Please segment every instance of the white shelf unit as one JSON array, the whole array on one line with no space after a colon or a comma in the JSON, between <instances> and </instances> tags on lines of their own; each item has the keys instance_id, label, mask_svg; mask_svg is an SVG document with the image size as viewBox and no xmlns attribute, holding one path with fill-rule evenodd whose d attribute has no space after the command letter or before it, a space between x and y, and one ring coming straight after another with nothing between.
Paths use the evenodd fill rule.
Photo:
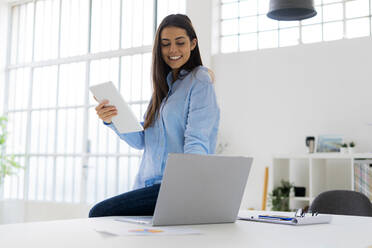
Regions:
<instances>
[{"instance_id":1,"label":"white shelf unit","mask_svg":"<svg viewBox=\"0 0 372 248\"><path fill-rule=\"evenodd\" d=\"M309 206L316 196L321 193L328 190L341 189L354 190L354 161L362 159L372 159L372 153L356 153L352 154L330 153L315 153L311 154L297 154L277 155L273 157L273 188L279 186L282 179L286 180L292 183L296 186L301 186L306 188L306 192L305 197L297 197L291 196L290 207L293 209L301 207Z\"/></svg>"}]
</instances>

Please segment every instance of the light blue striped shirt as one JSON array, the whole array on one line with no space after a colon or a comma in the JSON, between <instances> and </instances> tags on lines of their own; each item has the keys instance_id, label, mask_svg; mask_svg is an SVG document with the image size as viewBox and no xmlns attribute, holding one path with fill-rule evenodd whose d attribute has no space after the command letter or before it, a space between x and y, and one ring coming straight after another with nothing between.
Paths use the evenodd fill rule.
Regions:
<instances>
[{"instance_id":1,"label":"light blue striped shirt","mask_svg":"<svg viewBox=\"0 0 372 248\"><path fill-rule=\"evenodd\" d=\"M149 186L161 182L168 154L169 153L213 154L215 151L220 115L220 111L216 99L215 91L207 67L200 66L189 72L181 69L178 79L172 83L173 76L171 71L167 76L167 82L169 86L168 96L162 101L159 116L150 127L141 132L125 133L119 133L114 124L106 124L115 131L120 138L124 140L131 146L137 149L144 149L144 151L138 173L133 188L136 189Z\"/></svg>"}]
</instances>

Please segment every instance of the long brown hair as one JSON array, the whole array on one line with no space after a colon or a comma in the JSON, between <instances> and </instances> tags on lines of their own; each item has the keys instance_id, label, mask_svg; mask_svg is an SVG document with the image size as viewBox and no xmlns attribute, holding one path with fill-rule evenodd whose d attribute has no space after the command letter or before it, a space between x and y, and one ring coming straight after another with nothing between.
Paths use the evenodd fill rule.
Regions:
<instances>
[{"instance_id":1,"label":"long brown hair","mask_svg":"<svg viewBox=\"0 0 372 248\"><path fill-rule=\"evenodd\" d=\"M162 30L166 27L176 27L181 28L185 30L190 40L197 39L196 33L192 25L191 21L186 15L180 14L174 14L166 16L160 24L156 32L153 49L152 58L152 76L153 92L151 100L147 109L144 125L145 129L152 125L155 120L159 114L159 111L162 100L167 96L169 88L167 83L166 78L168 74L172 69L165 62L162 57L161 48L161 37L160 37ZM196 67L202 65L202 62L199 49L198 43L197 41L195 48L191 52L189 60L180 68L190 72Z\"/></svg>"}]
</instances>

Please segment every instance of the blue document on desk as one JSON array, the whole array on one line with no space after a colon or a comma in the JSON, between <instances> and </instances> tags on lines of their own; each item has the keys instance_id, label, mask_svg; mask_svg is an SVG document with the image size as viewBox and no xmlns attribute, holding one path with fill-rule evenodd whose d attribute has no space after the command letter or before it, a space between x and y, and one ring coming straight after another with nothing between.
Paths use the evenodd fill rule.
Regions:
<instances>
[{"instance_id":1,"label":"blue document on desk","mask_svg":"<svg viewBox=\"0 0 372 248\"><path fill-rule=\"evenodd\" d=\"M280 215L267 215L261 214L263 215L253 215L242 217L240 216L237 218L241 220L252 221L270 223L282 224L291 225L300 225L321 224L326 224L331 222L332 216L330 215L323 215L321 214L314 216L309 215L301 217L295 217Z\"/></svg>"}]
</instances>

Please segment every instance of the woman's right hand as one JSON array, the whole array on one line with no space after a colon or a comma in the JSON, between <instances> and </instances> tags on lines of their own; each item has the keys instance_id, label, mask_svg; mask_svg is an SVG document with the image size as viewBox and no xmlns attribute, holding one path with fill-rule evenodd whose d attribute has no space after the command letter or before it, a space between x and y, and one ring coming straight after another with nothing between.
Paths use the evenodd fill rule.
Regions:
<instances>
[{"instance_id":1,"label":"woman's right hand","mask_svg":"<svg viewBox=\"0 0 372 248\"><path fill-rule=\"evenodd\" d=\"M104 106L110 102L108 100L104 100L95 108L97 113L98 117L106 123L110 123L112 122L112 118L117 115L117 110L115 106Z\"/></svg>"}]
</instances>

